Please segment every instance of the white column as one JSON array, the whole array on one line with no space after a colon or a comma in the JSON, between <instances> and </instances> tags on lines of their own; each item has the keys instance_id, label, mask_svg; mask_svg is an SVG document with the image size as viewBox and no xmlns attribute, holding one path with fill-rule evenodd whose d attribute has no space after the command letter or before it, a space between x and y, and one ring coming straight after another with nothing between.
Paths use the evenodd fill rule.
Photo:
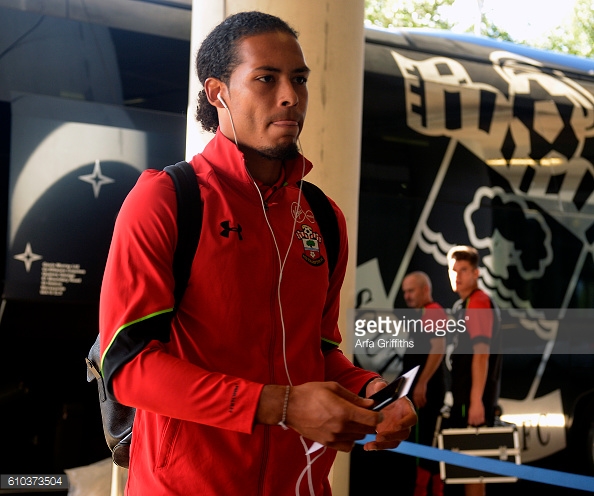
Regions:
<instances>
[{"instance_id":1,"label":"white column","mask_svg":"<svg viewBox=\"0 0 594 496\"><path fill-rule=\"evenodd\" d=\"M211 0L207 1L193 0L192 57L204 36L226 16L242 11L257 10L279 16L300 33L299 40L304 51L306 62L312 70L308 83L309 93L309 106L301 141L304 154L315 166L308 179L322 188L341 208L346 216L349 233L349 264L342 292L340 325L343 332L343 350L350 349L352 338L346 331L346 310L354 307L355 294L356 240L357 228L363 82L364 35L364 0L281 0ZM347 496L349 492L349 455L340 453L334 466L331 480L334 496ZM190 84L190 109L188 115L188 157L203 149L198 145L194 115L198 83ZM196 79L193 59L191 77Z\"/></svg>"},{"instance_id":2,"label":"white column","mask_svg":"<svg viewBox=\"0 0 594 496\"><path fill-rule=\"evenodd\" d=\"M186 148L186 161L201 151L214 135L204 132L195 117L198 93L202 88L196 73L195 60L196 54L202 42L214 27L224 20L228 14L225 8L226 0L193 0L192 9L192 14L190 56L189 87L187 119Z\"/></svg>"}]
</instances>

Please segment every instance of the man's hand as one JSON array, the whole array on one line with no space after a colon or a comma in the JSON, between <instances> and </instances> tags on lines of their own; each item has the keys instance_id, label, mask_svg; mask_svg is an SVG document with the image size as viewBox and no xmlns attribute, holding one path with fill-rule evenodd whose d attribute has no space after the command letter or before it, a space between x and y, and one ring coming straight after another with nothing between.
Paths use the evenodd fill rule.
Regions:
<instances>
[{"instance_id":1,"label":"man's hand","mask_svg":"<svg viewBox=\"0 0 594 496\"><path fill-rule=\"evenodd\" d=\"M401 441L405 440L409 437L412 427L417 423L417 416L414 407L408 398L405 396L380 411L385 415L383 420L377 427L376 434L376 440L365 444L363 449L368 451L386 449L392 449L397 447ZM374 381L367 388L367 395L369 396L382 389L387 384L383 381Z\"/></svg>"},{"instance_id":2,"label":"man's hand","mask_svg":"<svg viewBox=\"0 0 594 496\"><path fill-rule=\"evenodd\" d=\"M485 410L482 401L472 401L471 399L468 412L468 425L471 426L477 427L485 424Z\"/></svg>"},{"instance_id":3,"label":"man's hand","mask_svg":"<svg viewBox=\"0 0 594 496\"><path fill-rule=\"evenodd\" d=\"M369 434L376 432L376 428L384 418L382 413L374 412L369 409L373 404L372 400L362 398L334 382L310 382L290 388L285 424L308 439L340 451L351 452L355 442ZM258 422L273 425L279 422L286 390L285 386L268 385L263 389L256 419Z\"/></svg>"},{"instance_id":4,"label":"man's hand","mask_svg":"<svg viewBox=\"0 0 594 496\"><path fill-rule=\"evenodd\" d=\"M376 428L383 418L382 414L368 410L374 403L370 400L362 398L334 382L310 382L292 388L287 411L287 425L295 430L308 439L317 441L324 445L340 451L350 452L354 445L355 441L363 438L368 434L375 432Z\"/></svg>"},{"instance_id":5,"label":"man's hand","mask_svg":"<svg viewBox=\"0 0 594 496\"><path fill-rule=\"evenodd\" d=\"M427 383L419 380L413 390L412 399L413 397L413 402L416 408L422 408L426 405L427 401L427 395L426 397L427 389Z\"/></svg>"}]
</instances>

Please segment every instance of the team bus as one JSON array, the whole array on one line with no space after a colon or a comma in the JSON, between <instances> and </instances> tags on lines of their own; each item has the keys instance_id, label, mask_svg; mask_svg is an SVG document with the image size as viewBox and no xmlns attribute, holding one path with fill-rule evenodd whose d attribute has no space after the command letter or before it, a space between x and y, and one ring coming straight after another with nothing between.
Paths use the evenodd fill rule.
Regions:
<instances>
[{"instance_id":1,"label":"team bus","mask_svg":"<svg viewBox=\"0 0 594 496\"><path fill-rule=\"evenodd\" d=\"M457 299L449 283L446 254L453 245L473 245L482 257L479 286L486 290L501 309L504 358L500 400L502 419L518 425L523 462L533 462L568 449L572 467L593 473L594 429L594 348L590 334L593 322L588 309L594 306L594 195L594 61L467 35L412 29L392 31L367 30L366 37L357 276L357 308L406 308L400 288L405 273L419 269L431 276L434 299L447 308ZM400 352L378 349L355 355L361 364L384 373L398 373Z\"/></svg>"},{"instance_id":2,"label":"team bus","mask_svg":"<svg viewBox=\"0 0 594 496\"><path fill-rule=\"evenodd\" d=\"M594 62L444 31L367 29L366 33L356 307L389 309L404 307L399 287L406 272L422 269L433 279L434 298L448 308L456 300L447 279L446 252L454 244L471 244L482 256L481 283L502 309L519 311L505 323L507 332L531 334L539 352L505 354L500 404L504 418L519 425L523 462L535 463L560 453L569 455L581 472L593 472L594 404L594 362L585 342L578 353L560 351L564 312L594 306L593 215L594 167ZM63 1L23 2L0 0L0 234L0 275L2 295L0 310L0 419L2 430L1 473L55 473L109 456L103 439L95 387L86 383L83 359L96 336L99 287L115 216L125 196L144 168L160 168L185 153L191 2L187 0L116 2L85 0L83 9L65 7ZM362 364L388 376L400 370L399 350L355 357ZM537 317L542 309L555 310L557 314Z\"/></svg>"}]
</instances>

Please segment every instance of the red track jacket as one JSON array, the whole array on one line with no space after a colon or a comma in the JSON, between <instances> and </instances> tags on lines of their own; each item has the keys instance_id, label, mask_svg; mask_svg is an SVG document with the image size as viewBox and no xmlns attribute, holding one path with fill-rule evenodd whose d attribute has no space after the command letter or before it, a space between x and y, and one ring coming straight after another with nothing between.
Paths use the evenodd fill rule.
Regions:
<instances>
[{"instance_id":1,"label":"red track jacket","mask_svg":"<svg viewBox=\"0 0 594 496\"><path fill-rule=\"evenodd\" d=\"M136 407L127 495L292 495L307 461L297 432L253 423L260 395L264 384L299 384L310 381L334 380L356 393L375 375L354 367L335 346L342 340L337 326L340 290L347 261L347 240L344 216L334 204L340 227L340 256L330 281L325 246L318 226L303 195L300 199L296 183L312 166L301 156L285 165L283 184L264 193L264 205L244 166L244 158L233 143L220 133L191 162L198 176L204 208L203 226L186 294L172 321L173 293L172 259L176 241L176 202L174 186L164 171L145 171L125 201L117 219L101 292L100 315L102 370L110 394L123 404ZM330 494L327 476L336 452L329 450L311 466L316 494ZM300 494L309 494L306 476L300 485ZM279 289L280 264L284 265Z\"/></svg>"}]
</instances>

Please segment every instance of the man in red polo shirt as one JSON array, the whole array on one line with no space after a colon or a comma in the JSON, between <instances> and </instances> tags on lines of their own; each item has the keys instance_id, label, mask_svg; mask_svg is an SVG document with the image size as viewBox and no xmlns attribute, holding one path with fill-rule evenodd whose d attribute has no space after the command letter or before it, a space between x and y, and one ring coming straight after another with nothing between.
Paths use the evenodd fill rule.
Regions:
<instances>
[{"instance_id":1,"label":"man in red polo shirt","mask_svg":"<svg viewBox=\"0 0 594 496\"><path fill-rule=\"evenodd\" d=\"M422 332L414 335L414 353L409 349L404 356L404 370L409 370L418 364L421 368L411 388L411 397L417 410L418 420L416 428L411 435L410 440L428 446L432 445L436 423L444 402L445 388L445 368L443 362L445 350L445 335L438 333ZM444 325L448 318L441 305L433 301L431 279L423 272L418 271L408 274L404 279L402 285L403 296L408 307L422 311L422 319L424 323L431 320L434 325L430 327L424 324L424 328L438 329L440 321ZM429 484L432 488L430 495L437 496L443 495L443 484L440 478L438 462L420 458L416 469L415 496L427 496Z\"/></svg>"}]
</instances>

